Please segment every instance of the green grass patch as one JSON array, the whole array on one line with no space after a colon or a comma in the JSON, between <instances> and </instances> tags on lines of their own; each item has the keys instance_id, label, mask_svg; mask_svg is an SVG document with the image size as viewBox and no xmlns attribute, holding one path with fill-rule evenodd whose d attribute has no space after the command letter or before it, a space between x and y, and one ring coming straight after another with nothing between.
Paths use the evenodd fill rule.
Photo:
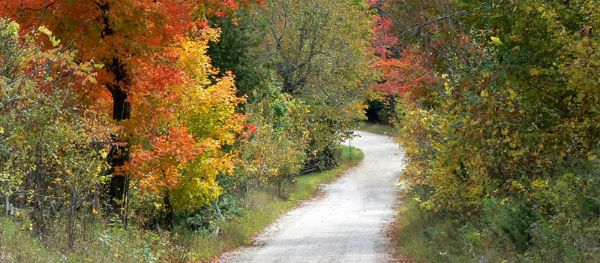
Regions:
<instances>
[{"instance_id":1,"label":"green grass patch","mask_svg":"<svg viewBox=\"0 0 600 263\"><path fill-rule=\"evenodd\" d=\"M54 261L59 258L60 254L57 253L53 254L48 251L41 243L34 239L29 235L29 231L25 226L25 224L19 224L10 219L4 218L0 218L0 262L49 262Z\"/></svg>"},{"instance_id":2,"label":"green grass patch","mask_svg":"<svg viewBox=\"0 0 600 263\"><path fill-rule=\"evenodd\" d=\"M369 132L381 135L384 135L394 137L398 134L396 128L390 125L377 124L377 123L362 122L359 126L357 130Z\"/></svg>"},{"instance_id":3,"label":"green grass patch","mask_svg":"<svg viewBox=\"0 0 600 263\"><path fill-rule=\"evenodd\" d=\"M359 149L342 146L339 161L340 166L328 171L300 176L296 178L296 182L288 186L288 198L282 199L265 190L253 190L241 201L245 211L243 215L235 219L223 221L220 225L219 235L205 235L191 232L187 233L165 232L160 236L155 232L132 227L126 229L98 224L88 227L89 230L71 250L65 246L65 234L58 226L49 238L49 242L42 242L30 236L29 223L25 218L4 218L0 216L0 262L203 262L210 261L222 253L240 246L251 244L253 238L267 226L292 209L301 201L314 195L322 184L330 183L350 168L358 164L363 158L363 154Z\"/></svg>"},{"instance_id":4,"label":"green grass patch","mask_svg":"<svg viewBox=\"0 0 600 263\"><path fill-rule=\"evenodd\" d=\"M455 246L456 240L453 238L456 234L451 222L446 220L428 215L420 208L416 202L409 200L401 205L394 227L394 233L397 238L397 247L399 254L406 255L420 262L456 262L460 261L460 257L454 256Z\"/></svg>"}]
</instances>

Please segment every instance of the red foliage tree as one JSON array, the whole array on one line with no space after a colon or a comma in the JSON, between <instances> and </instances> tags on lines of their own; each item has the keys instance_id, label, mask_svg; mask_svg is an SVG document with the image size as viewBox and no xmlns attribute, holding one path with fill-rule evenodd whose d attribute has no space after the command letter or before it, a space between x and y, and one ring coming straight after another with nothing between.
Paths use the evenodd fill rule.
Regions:
<instances>
[{"instance_id":1,"label":"red foliage tree","mask_svg":"<svg viewBox=\"0 0 600 263\"><path fill-rule=\"evenodd\" d=\"M373 86L374 90L383 92L384 95L388 95L403 94L417 87L425 87L434 83L435 79L434 75L428 66L424 57L418 49L406 49L399 52L398 39L392 32L393 22L392 18L384 16L385 5L383 0L367 0L369 5L378 12L373 19L374 27L373 31L372 46L379 59L374 67L382 74L380 82Z\"/></svg>"}]
</instances>

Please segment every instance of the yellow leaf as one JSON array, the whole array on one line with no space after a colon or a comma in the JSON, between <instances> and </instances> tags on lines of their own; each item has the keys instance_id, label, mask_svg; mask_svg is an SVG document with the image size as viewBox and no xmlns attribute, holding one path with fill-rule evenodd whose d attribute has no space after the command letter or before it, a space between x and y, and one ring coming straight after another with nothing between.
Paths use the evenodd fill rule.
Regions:
<instances>
[{"instance_id":1,"label":"yellow leaf","mask_svg":"<svg viewBox=\"0 0 600 263\"><path fill-rule=\"evenodd\" d=\"M39 28L38 26L38 31L48 36L50 36L52 33L48 28L44 26L40 26Z\"/></svg>"},{"instance_id":2,"label":"yellow leaf","mask_svg":"<svg viewBox=\"0 0 600 263\"><path fill-rule=\"evenodd\" d=\"M530 69L529 72L530 76L537 76L541 75L542 71L541 73L541 70L534 68L532 69Z\"/></svg>"},{"instance_id":3,"label":"yellow leaf","mask_svg":"<svg viewBox=\"0 0 600 263\"><path fill-rule=\"evenodd\" d=\"M482 90L480 94L482 98L483 97L487 97L488 95L488 94L487 90Z\"/></svg>"},{"instance_id":4,"label":"yellow leaf","mask_svg":"<svg viewBox=\"0 0 600 263\"><path fill-rule=\"evenodd\" d=\"M491 42L492 44L498 46L504 45L503 44L503 42L499 39L501 38L492 36L491 38L490 36Z\"/></svg>"},{"instance_id":5,"label":"yellow leaf","mask_svg":"<svg viewBox=\"0 0 600 263\"><path fill-rule=\"evenodd\" d=\"M535 179L532 183L532 187L537 188L541 188L539 189L546 187L548 185L548 181L547 180L543 180L538 178L539 179Z\"/></svg>"}]
</instances>

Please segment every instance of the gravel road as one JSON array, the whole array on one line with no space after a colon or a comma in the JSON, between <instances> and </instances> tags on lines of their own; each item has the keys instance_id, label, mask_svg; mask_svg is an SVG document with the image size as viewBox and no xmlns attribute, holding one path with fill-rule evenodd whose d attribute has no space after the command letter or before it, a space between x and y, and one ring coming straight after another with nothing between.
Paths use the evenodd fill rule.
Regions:
<instances>
[{"instance_id":1,"label":"gravel road","mask_svg":"<svg viewBox=\"0 0 600 263\"><path fill-rule=\"evenodd\" d=\"M323 187L324 196L303 203L300 207L286 214L257 237L254 246L246 247L224 254L218 262L254 262L258 263L273 262L385 262L392 260L387 247L388 240L385 235L385 228L394 215L393 206L396 202L397 184L398 178L403 168L403 153L392 138L365 132L357 132L360 136L351 141L352 146L360 148L365 154L364 160L356 167L350 170L337 181Z\"/></svg>"}]
</instances>

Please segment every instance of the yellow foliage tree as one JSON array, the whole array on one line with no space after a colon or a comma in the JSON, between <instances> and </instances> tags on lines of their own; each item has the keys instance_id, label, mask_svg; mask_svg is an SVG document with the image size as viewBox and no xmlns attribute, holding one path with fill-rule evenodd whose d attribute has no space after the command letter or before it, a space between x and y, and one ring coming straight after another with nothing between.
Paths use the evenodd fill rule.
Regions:
<instances>
[{"instance_id":1,"label":"yellow foliage tree","mask_svg":"<svg viewBox=\"0 0 600 263\"><path fill-rule=\"evenodd\" d=\"M216 71L212 66L206 52L209 42L218 39L219 31L207 28L201 35L181 39L172 48L166 57L155 58L148 69L160 69L159 72L149 71L138 72L144 81L134 84L134 88L139 85L141 90L149 90L142 87L148 82L157 87L147 92L138 92L131 100L138 110L125 125L125 129L139 136L129 141L134 142L131 159L126 168L131 174L134 188L154 202L154 206L166 213L169 221L174 211L190 211L210 203L223 192L216 180L217 175L232 173L236 153L223 150L224 146L233 144L236 140L237 134L242 131L246 115L236 112L236 107L245 100L236 96L233 76L229 74L221 78L215 78ZM160 77L169 74L167 82Z\"/></svg>"}]
</instances>

